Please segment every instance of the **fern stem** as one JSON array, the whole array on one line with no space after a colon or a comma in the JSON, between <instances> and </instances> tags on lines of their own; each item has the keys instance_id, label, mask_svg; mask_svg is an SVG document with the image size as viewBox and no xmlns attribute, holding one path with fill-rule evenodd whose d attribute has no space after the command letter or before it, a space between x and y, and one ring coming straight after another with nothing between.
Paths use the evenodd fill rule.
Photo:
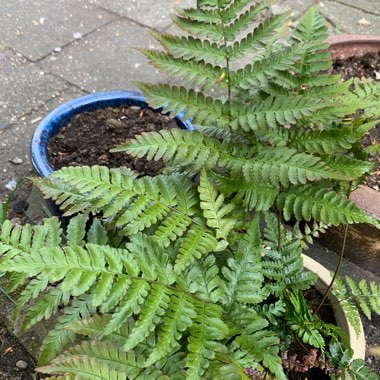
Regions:
<instances>
[{"instance_id":1,"label":"fern stem","mask_svg":"<svg viewBox=\"0 0 380 380\"><path fill-rule=\"evenodd\" d=\"M277 221L278 229L277 234L278 232L277 241L277 249L279 254L281 254L281 247L282 249L281 240L281 213L282 212L278 211L277 216Z\"/></svg>"},{"instance_id":2,"label":"fern stem","mask_svg":"<svg viewBox=\"0 0 380 380\"><path fill-rule=\"evenodd\" d=\"M315 309L314 314L317 314L320 309L326 300L332 288L339 271L342 264L345 251L346 243L348 234L349 226L350 225L346 224L345 229L342 247L337 266L334 272L334 274L332 279L327 289L326 290L322 299L316 310Z\"/></svg>"}]
</instances>

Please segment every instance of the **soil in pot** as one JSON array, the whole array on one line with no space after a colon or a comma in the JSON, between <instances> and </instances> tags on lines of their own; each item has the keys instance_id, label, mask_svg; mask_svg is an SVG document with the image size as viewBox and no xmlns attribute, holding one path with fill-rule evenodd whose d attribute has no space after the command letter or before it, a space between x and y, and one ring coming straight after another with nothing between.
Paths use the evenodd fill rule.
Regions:
<instances>
[{"instance_id":1,"label":"soil in pot","mask_svg":"<svg viewBox=\"0 0 380 380\"><path fill-rule=\"evenodd\" d=\"M132 106L128 107L114 108L110 107L77 114L67 125L62 127L59 133L50 139L48 145L48 155L52 166L56 169L66 166L103 165L113 168L125 166L143 175L153 176L159 174L164 166L163 161L147 161L145 157L139 158L132 157L124 153L109 153L110 149L125 142L125 141L145 132L159 131L165 129L179 128L176 121L163 114L138 107Z\"/></svg>"},{"instance_id":2,"label":"soil in pot","mask_svg":"<svg viewBox=\"0 0 380 380\"><path fill-rule=\"evenodd\" d=\"M332 73L337 74L341 74L345 81L353 77L360 78L365 77L380 81L380 52L378 53L368 53L362 56L355 56L345 59L338 59L334 61ZM367 179L366 184L375 190L380 191L380 155L369 156L369 161L374 163L374 167L372 170L370 175ZM361 143L365 147L380 143L380 124L379 124L369 132L364 138Z\"/></svg>"}]
</instances>

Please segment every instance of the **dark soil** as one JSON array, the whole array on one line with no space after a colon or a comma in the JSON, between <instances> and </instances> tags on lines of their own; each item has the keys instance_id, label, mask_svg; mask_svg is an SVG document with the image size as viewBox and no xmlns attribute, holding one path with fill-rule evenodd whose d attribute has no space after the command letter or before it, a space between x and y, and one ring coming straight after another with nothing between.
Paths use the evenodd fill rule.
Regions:
<instances>
[{"instance_id":1,"label":"dark soil","mask_svg":"<svg viewBox=\"0 0 380 380\"><path fill-rule=\"evenodd\" d=\"M33 360L16 338L9 333L1 324L0 327L0 380L32 380L34 372L35 364Z\"/></svg>"},{"instance_id":2,"label":"dark soil","mask_svg":"<svg viewBox=\"0 0 380 380\"><path fill-rule=\"evenodd\" d=\"M337 74L341 74L345 80L355 77L358 78L366 77L364 78L371 78L375 80L380 80L380 53L367 53L366 55L359 57L353 57L343 60L339 59L334 62L332 73ZM368 161L373 162L374 166L369 177L367 179L366 184L370 187L376 190L380 190L380 155L375 155L368 158ZM380 124L379 124L367 134L361 142L364 147L368 147L372 145L380 142Z\"/></svg>"},{"instance_id":3,"label":"dark soil","mask_svg":"<svg viewBox=\"0 0 380 380\"><path fill-rule=\"evenodd\" d=\"M51 139L48 144L48 153L50 161L55 169L59 169L65 166L98 165L104 165L110 168L125 166L143 175L153 176L159 174L164 167L163 161L147 161L145 157L137 158L130 156L125 153L109 153L111 149L144 132L160 131L162 129L178 128L177 123L166 115L146 109L142 109L138 107L112 108L108 108L95 110L78 114Z\"/></svg>"}]
</instances>

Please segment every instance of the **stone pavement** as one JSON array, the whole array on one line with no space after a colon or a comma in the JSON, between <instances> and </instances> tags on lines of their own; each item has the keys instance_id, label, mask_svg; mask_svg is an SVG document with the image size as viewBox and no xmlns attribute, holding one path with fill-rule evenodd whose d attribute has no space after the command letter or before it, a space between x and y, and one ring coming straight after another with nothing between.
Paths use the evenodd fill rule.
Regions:
<instances>
[{"instance_id":1,"label":"stone pavement","mask_svg":"<svg viewBox=\"0 0 380 380\"><path fill-rule=\"evenodd\" d=\"M154 82L165 79L157 70L148 65L147 60L135 49L139 47L151 47L155 43L149 32L153 30L164 31L172 26L170 15L177 6L189 7L196 5L196 0L7 0L0 3L0 195L14 186L17 181L32 172L29 155L29 142L35 128L46 113L62 102L89 92L117 89L135 89L134 80L141 80ZM328 18L331 33L375 34L380 28L380 0L279 0L278 4L272 7L272 13L278 13L289 7L294 9L292 17L295 21L313 4Z\"/></svg>"}]
</instances>

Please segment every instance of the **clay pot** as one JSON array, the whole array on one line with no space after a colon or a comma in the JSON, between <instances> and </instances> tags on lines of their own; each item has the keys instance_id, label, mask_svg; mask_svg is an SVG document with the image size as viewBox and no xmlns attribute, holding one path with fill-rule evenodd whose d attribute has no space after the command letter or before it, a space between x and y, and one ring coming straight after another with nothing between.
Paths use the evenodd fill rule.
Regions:
<instances>
[{"instance_id":1,"label":"clay pot","mask_svg":"<svg viewBox=\"0 0 380 380\"><path fill-rule=\"evenodd\" d=\"M380 231L371 225L365 224L357 224L350 226L349 235L347 240L346 257L363 268L369 270L380 277L380 268L378 264L380 260ZM359 55L360 56L370 52L380 52L380 36L339 35L329 37L328 41L331 45L329 49L333 59L344 59ZM351 199L365 212L379 220L380 220L380 192L366 186L361 186L351 194ZM327 234L323 235L321 238L322 243L332 250L339 251L342 243L344 231L343 227L329 229Z\"/></svg>"},{"instance_id":2,"label":"clay pot","mask_svg":"<svg viewBox=\"0 0 380 380\"><path fill-rule=\"evenodd\" d=\"M350 345L353 350L353 359L365 359L365 337L362 324L360 322L360 332L358 336L347 318L337 299L331 293L328 298L331 302L337 324L340 327L347 333L349 339ZM303 254L304 268L307 270L315 273L319 276L315 287L323 293L330 283L332 279L330 271L313 259Z\"/></svg>"}]
</instances>

